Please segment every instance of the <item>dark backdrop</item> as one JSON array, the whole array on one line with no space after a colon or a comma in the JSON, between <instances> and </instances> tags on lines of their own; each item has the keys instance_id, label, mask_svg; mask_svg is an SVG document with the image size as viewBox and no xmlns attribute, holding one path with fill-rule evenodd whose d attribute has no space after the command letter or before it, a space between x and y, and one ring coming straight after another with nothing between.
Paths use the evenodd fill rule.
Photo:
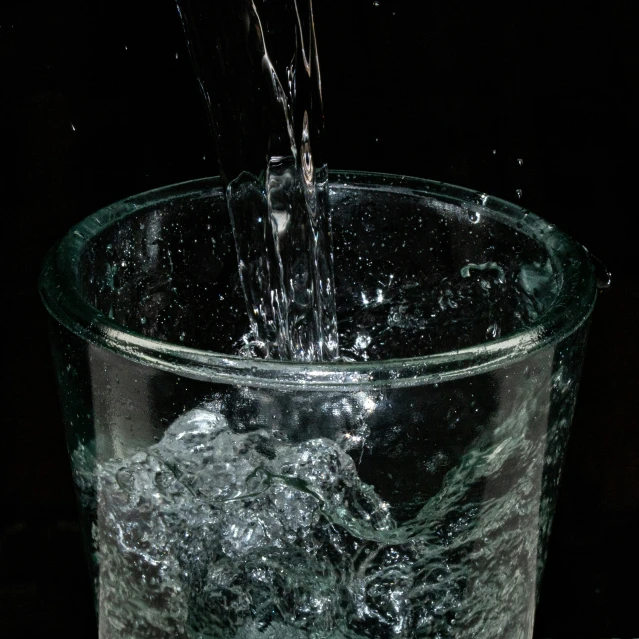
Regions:
<instances>
[{"instance_id":1,"label":"dark backdrop","mask_svg":"<svg viewBox=\"0 0 639 639\"><path fill-rule=\"evenodd\" d=\"M417 2L316 0L316 15L326 106L330 166L411 174L461 184L514 201L522 189L522 203L577 238L604 261L614 274L613 289L599 296L538 612L537 637L639 637L636 530L639 519L637 326L639 322L636 221L639 54L635 46L637 18L633 1L609 0L604 3L468 3L455 0ZM0 636L96 637L72 488L47 341L45 314L36 294L37 272L47 248L73 224L103 205L152 187L217 173L217 162L172 0L4 0L0 5L0 131L2 238L3 395L0 452Z\"/></svg>"}]
</instances>

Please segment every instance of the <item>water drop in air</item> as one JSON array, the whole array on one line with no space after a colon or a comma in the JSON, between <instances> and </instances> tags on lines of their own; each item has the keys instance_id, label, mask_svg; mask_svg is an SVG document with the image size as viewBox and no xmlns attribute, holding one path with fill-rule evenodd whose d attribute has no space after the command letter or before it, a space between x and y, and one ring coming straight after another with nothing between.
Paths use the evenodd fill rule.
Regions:
<instances>
[{"instance_id":1,"label":"water drop in air","mask_svg":"<svg viewBox=\"0 0 639 639\"><path fill-rule=\"evenodd\" d=\"M364 350L369 346L371 342L371 336L367 333L358 333L355 342L355 348L359 350Z\"/></svg>"}]
</instances>

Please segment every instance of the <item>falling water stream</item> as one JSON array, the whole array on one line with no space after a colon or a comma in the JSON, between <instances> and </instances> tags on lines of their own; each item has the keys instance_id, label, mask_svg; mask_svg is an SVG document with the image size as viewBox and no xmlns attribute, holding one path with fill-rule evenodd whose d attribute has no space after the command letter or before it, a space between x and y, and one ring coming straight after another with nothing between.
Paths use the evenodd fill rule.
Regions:
<instances>
[{"instance_id":1,"label":"falling water stream","mask_svg":"<svg viewBox=\"0 0 639 639\"><path fill-rule=\"evenodd\" d=\"M332 360L339 354L332 258L331 220L327 201L328 175L323 150L323 126L322 89L312 1L261 2L259 12L254 1L214 2L207 0L178 0L178 6L218 147L221 172L227 186L227 202L232 221L239 268L250 324L242 349L243 355L306 361Z\"/></svg>"}]
</instances>

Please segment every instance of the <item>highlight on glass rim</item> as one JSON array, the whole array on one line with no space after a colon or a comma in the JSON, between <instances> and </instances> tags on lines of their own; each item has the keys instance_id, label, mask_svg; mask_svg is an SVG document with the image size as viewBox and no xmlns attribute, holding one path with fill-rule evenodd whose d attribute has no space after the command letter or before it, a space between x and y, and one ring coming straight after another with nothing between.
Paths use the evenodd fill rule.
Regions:
<instances>
[{"instance_id":1,"label":"highlight on glass rim","mask_svg":"<svg viewBox=\"0 0 639 639\"><path fill-rule=\"evenodd\" d=\"M539 587L598 282L591 257L582 246L533 212L485 193L417 177L330 169L331 151L326 144L319 51L331 44L314 24L312 0L177 0L177 7L220 161L220 177L194 180L139 194L100 210L75 226L48 254L40 279L40 293L50 316L52 350L92 577L99 638L288 639L531 639Z\"/></svg>"}]
</instances>

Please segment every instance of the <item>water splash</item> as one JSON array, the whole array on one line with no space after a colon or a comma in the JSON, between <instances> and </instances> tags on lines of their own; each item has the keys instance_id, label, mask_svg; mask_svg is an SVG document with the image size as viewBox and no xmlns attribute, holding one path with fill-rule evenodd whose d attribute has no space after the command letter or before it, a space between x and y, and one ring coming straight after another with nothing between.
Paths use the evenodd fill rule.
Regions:
<instances>
[{"instance_id":1,"label":"water splash","mask_svg":"<svg viewBox=\"0 0 639 639\"><path fill-rule=\"evenodd\" d=\"M436 491L427 497L405 486L398 492L385 486L378 471L390 445L384 414L390 398L377 393L334 393L301 398L243 389L238 396L215 396L210 403L178 417L158 443L127 458L91 464L92 452L81 446L74 451L74 466L82 491L97 502L97 524L93 533L100 555L99 602L103 636L143 639L163 636L224 637L297 637L305 639L364 639L374 637L464 637L481 639L502 636L524 639L531 633L540 526L546 526L552 512L539 501L543 470L561 451L561 447L547 449L546 416L549 389L544 385L504 382L503 392L514 400L453 464L449 458L453 450L423 450L423 476L443 474ZM565 410L570 412L575 392L567 362L552 373L560 392L566 394ZM308 437L300 437L298 419L310 408L318 416ZM567 429L567 413L558 411L549 427L550 438ZM246 410L274 417L272 425L246 422ZM553 363L545 354L531 364L540 372ZM364 450L369 462L362 466Z\"/></svg>"}]
</instances>

